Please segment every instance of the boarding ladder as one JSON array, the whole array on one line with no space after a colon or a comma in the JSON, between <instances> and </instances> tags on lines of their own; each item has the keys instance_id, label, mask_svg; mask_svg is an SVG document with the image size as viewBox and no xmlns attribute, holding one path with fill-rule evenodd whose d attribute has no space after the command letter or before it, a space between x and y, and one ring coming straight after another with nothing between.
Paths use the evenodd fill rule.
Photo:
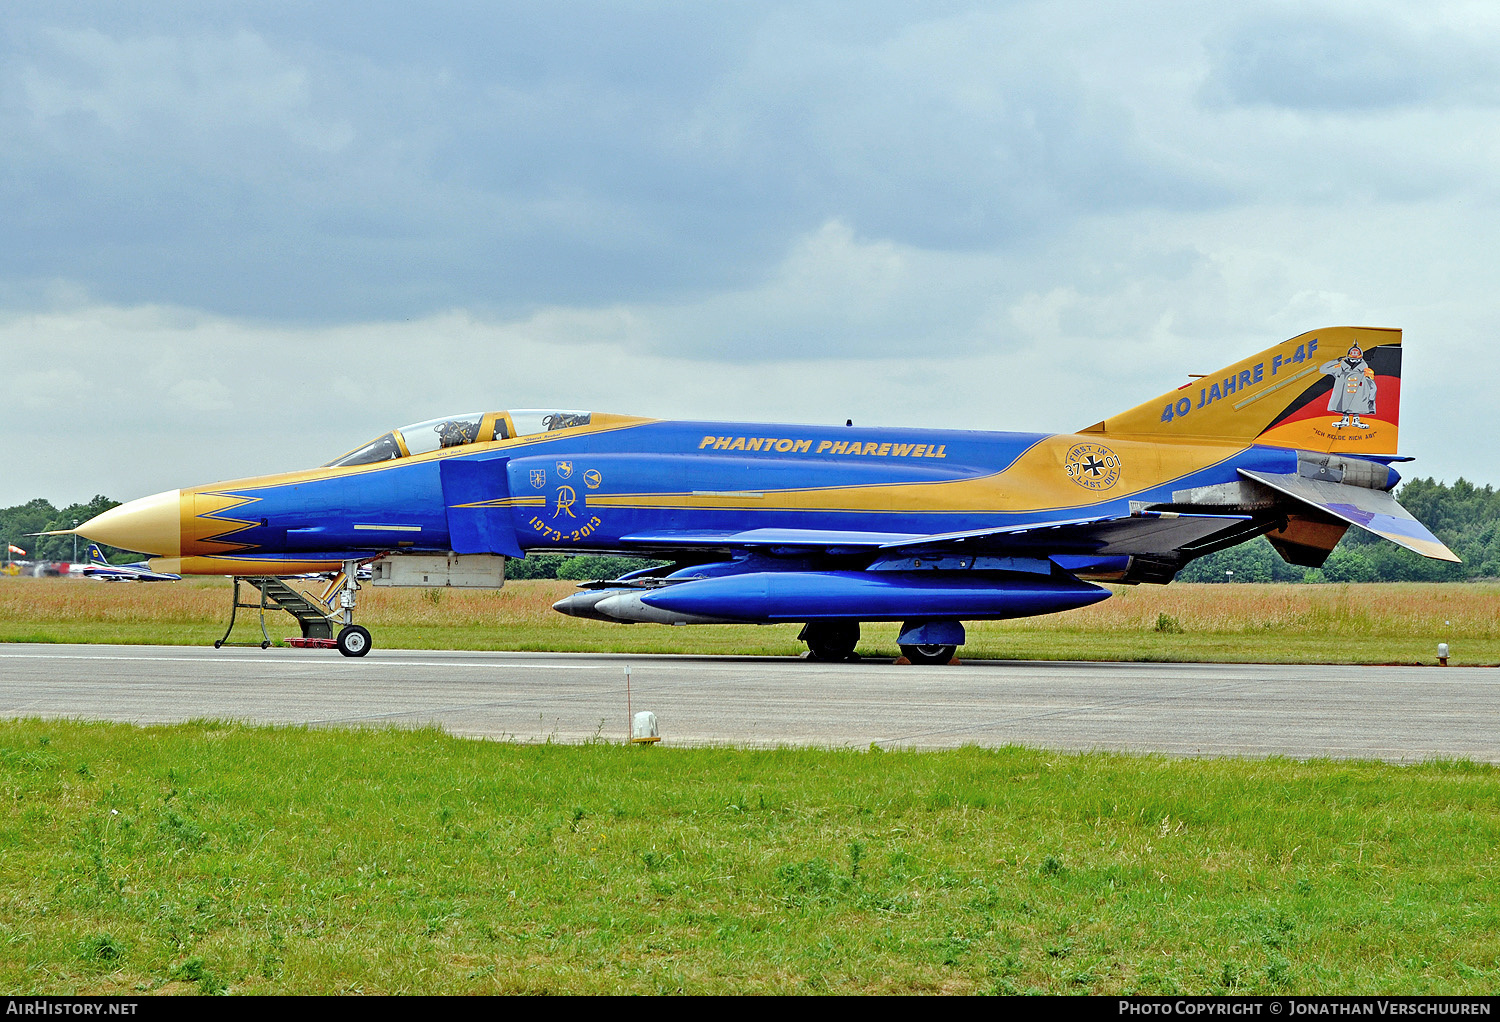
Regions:
<instances>
[{"instance_id":1,"label":"boarding ladder","mask_svg":"<svg viewBox=\"0 0 1500 1022\"><path fill-rule=\"evenodd\" d=\"M259 646L264 649L272 644L264 621L267 610L285 610L298 620L303 640L319 640L318 645L332 644L334 632L333 625L340 613L330 609L327 601L342 584L342 572L328 587L324 597L313 597L294 588L279 577L234 577L234 597L229 624L223 637L214 643L215 649L224 646ZM258 610L263 642L230 642L229 637L233 629L238 609ZM259 602L242 602L240 587L242 582L258 590L260 597Z\"/></svg>"}]
</instances>

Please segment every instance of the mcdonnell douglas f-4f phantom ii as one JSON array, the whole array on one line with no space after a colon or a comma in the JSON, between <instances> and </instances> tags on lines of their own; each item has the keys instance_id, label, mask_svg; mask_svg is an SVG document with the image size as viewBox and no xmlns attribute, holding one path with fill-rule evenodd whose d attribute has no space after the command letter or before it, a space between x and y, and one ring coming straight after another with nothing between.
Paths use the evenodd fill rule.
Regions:
<instances>
[{"instance_id":1,"label":"mcdonnell douglas f-4f phantom ii","mask_svg":"<svg viewBox=\"0 0 1500 1022\"><path fill-rule=\"evenodd\" d=\"M1351 524L1430 558L1457 561L1453 553L1394 500L1401 375L1401 336L1398 330L1340 327L1303 334L1075 433L1065 435L657 420L591 412L492 412L455 415L394 430L318 469L166 491L109 510L75 530L89 539L154 555L153 568L171 573L246 576L266 581L312 572L338 572L324 596L326 632L347 656L369 650L370 633L353 622L357 565L375 559L375 583L454 584L464 570L501 584L504 559L539 551L622 553L664 560L666 565L591 584L554 606L564 614L625 623L799 623L813 659L844 659L855 649L861 621L900 621L899 646L912 662L946 663L965 640L964 621L1023 617L1082 607L1111 595L1099 583L1167 583L1193 558L1265 535L1285 561L1319 567Z\"/></svg>"}]
</instances>

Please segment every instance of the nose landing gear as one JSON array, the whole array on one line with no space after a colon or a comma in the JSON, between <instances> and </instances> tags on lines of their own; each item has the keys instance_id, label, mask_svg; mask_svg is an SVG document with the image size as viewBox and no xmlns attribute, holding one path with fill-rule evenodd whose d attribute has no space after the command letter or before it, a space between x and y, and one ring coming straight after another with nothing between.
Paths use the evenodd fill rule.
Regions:
<instances>
[{"instance_id":1,"label":"nose landing gear","mask_svg":"<svg viewBox=\"0 0 1500 1022\"><path fill-rule=\"evenodd\" d=\"M357 579L358 561L345 561L341 575L335 579L335 584L339 585L338 600L340 609L337 615L344 625L337 635L336 646L340 653L347 657L361 657L368 653L372 645L370 633L364 627L353 624L353 612L356 605L356 595L359 588Z\"/></svg>"},{"instance_id":2,"label":"nose landing gear","mask_svg":"<svg viewBox=\"0 0 1500 1022\"><path fill-rule=\"evenodd\" d=\"M345 561L341 570L319 594L295 588L283 577L267 576L238 576L234 578L234 592L230 620L224 636L214 642L214 647L252 645L268 648L271 644L265 618L267 610L284 610L297 619L302 635L285 639L287 645L298 648L337 648L344 656L365 656L373 645L368 629L353 624L353 617L359 585L356 577L360 561ZM230 642L237 611L241 608L258 611L262 638L257 643ZM241 583L254 587L261 594L258 604L241 601ZM334 627L343 625L335 639Z\"/></svg>"}]
</instances>

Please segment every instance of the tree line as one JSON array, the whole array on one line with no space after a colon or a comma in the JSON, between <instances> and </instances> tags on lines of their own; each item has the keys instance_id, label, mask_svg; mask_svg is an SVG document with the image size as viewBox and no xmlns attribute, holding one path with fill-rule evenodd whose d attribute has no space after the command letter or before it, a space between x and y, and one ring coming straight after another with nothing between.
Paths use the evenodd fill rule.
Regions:
<instances>
[{"instance_id":1,"label":"tree line","mask_svg":"<svg viewBox=\"0 0 1500 1022\"><path fill-rule=\"evenodd\" d=\"M37 498L21 505L0 509L0 565L5 561L5 549L12 544L26 551L25 559L67 562L74 560L74 536L32 536L28 534L71 528L116 506L120 503L98 494L90 502L73 504L59 509L43 498ZM86 560L87 541L79 537L77 543L78 560ZM11 553L11 559L20 559L22 555Z\"/></svg>"},{"instance_id":2,"label":"tree line","mask_svg":"<svg viewBox=\"0 0 1500 1022\"><path fill-rule=\"evenodd\" d=\"M1500 495L1491 485L1480 487L1462 478L1450 485L1428 478L1408 480L1397 490L1398 501L1463 560L1458 564L1424 558L1352 525L1321 568L1312 569L1286 564L1264 537L1193 561L1179 573L1178 580L1196 582L1337 582L1458 581L1500 578Z\"/></svg>"},{"instance_id":3,"label":"tree line","mask_svg":"<svg viewBox=\"0 0 1500 1022\"><path fill-rule=\"evenodd\" d=\"M1351 526L1322 568L1310 569L1286 564L1263 538L1195 560L1179 573L1178 580L1196 582L1312 582L1453 581L1500 578L1500 494L1491 485L1480 487L1461 478L1450 485L1429 478L1406 481L1397 492L1400 502L1464 560L1461 564L1432 561ZM119 503L101 495L88 502L57 508L43 498L0 510L0 539L28 550L28 559L66 561L73 558L73 536L27 538L26 534L73 527L74 523L86 521ZM657 563L634 557L544 553L508 563L507 576L518 579L553 578L584 580L613 577ZM135 555L105 550L114 559L134 559ZM85 541L79 540L79 558L84 558Z\"/></svg>"}]
</instances>

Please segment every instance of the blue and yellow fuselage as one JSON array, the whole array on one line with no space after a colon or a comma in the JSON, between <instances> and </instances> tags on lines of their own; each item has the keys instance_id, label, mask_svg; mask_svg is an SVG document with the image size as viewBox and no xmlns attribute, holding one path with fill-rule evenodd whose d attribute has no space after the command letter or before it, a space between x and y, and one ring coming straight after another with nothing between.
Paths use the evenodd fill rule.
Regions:
<instances>
[{"instance_id":1,"label":"blue and yellow fuselage","mask_svg":"<svg viewBox=\"0 0 1500 1022\"><path fill-rule=\"evenodd\" d=\"M736 535L763 530L826 534L829 547L843 534L910 538L1055 521L1129 515L1132 503L1170 503L1174 491L1232 481L1242 466L1275 473L1295 470L1295 451L1257 445L1109 438L1088 434L1039 434L669 421L595 415L589 424L536 435L468 445L368 465L314 469L171 491L115 509L131 526L112 533L108 513L93 523L92 535L114 545L145 547L161 568L187 574L285 574L327 570L388 551L487 551L516 557L532 551L621 552L662 556L697 547L728 549Z\"/></svg>"}]
</instances>

